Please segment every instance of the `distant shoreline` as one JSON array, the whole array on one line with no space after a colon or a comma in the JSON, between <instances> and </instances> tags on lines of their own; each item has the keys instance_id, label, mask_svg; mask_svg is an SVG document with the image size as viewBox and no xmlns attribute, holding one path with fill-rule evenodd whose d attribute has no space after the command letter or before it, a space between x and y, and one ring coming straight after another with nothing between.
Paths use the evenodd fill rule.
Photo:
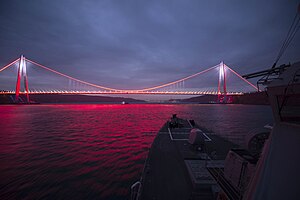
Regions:
<instances>
[{"instance_id":1,"label":"distant shoreline","mask_svg":"<svg viewBox=\"0 0 300 200\"><path fill-rule=\"evenodd\" d=\"M48 94L36 94L34 95L30 95L30 100L39 104L120 104L124 102L131 104L173 104L171 105L178 104L216 104L217 95L208 95L198 96L186 99L172 99L165 101L147 101L130 98L118 97L99 96L77 95L70 95ZM228 104L234 104L257 105L269 105L267 96L265 92L257 92L255 93L249 93L239 96L229 96L233 100ZM0 95L0 105L14 105L13 100L15 95Z\"/></svg>"}]
</instances>

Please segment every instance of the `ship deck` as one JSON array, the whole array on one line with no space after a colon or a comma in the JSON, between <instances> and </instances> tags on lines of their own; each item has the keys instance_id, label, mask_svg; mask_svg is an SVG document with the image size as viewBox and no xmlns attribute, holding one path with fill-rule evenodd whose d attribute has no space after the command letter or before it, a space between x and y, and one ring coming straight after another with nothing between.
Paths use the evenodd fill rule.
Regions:
<instances>
[{"instance_id":1,"label":"ship deck","mask_svg":"<svg viewBox=\"0 0 300 200\"><path fill-rule=\"evenodd\" d=\"M175 128L169 129L168 121L160 130L152 144L148 157L145 163L144 171L141 180L142 184L141 199L145 200L150 199L171 199L175 200L178 199L182 200L187 199L211 199L215 198L211 190L211 185L214 185L214 180L206 168L208 162L212 165L216 165L218 168L224 166L224 161L229 149L238 147L238 146L218 136L206 132L201 128L187 120L179 119L180 128ZM189 134L192 128L198 128L204 132L207 137L205 147L201 150L199 150L188 142Z\"/></svg>"}]
</instances>

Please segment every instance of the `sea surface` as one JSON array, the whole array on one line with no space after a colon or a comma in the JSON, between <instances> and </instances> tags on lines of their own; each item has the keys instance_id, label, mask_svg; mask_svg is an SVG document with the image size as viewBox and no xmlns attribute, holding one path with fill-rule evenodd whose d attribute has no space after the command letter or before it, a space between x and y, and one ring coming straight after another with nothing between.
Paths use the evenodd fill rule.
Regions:
<instances>
[{"instance_id":1,"label":"sea surface","mask_svg":"<svg viewBox=\"0 0 300 200\"><path fill-rule=\"evenodd\" d=\"M146 104L110 105L92 104L70 105L12 105L0 106L0 199L128 199L131 185L140 177L148 151L155 136L161 127L174 113L183 118L193 119L200 125L206 128L208 132L220 135L240 145L245 145L244 139L248 132L272 122L271 109L267 106L237 105L182 105Z\"/></svg>"}]
</instances>

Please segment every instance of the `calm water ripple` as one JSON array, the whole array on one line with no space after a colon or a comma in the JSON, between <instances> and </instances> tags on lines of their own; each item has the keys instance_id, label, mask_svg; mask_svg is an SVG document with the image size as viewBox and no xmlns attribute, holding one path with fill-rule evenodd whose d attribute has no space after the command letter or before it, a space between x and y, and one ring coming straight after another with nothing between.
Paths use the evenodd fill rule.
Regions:
<instances>
[{"instance_id":1,"label":"calm water ripple","mask_svg":"<svg viewBox=\"0 0 300 200\"><path fill-rule=\"evenodd\" d=\"M179 117L193 119L199 124L212 132L242 145L244 144L244 137L250 130L272 122L271 109L266 106L224 105L100 105L46 105L0 106L0 199L128 199L130 185L139 179L148 150L157 132L165 122L173 113L177 113Z\"/></svg>"}]
</instances>

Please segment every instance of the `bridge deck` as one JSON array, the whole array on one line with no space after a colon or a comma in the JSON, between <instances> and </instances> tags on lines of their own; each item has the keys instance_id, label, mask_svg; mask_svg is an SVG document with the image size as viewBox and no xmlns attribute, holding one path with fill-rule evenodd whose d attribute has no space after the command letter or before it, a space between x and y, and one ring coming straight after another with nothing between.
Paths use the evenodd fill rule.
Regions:
<instances>
[{"instance_id":1,"label":"bridge deck","mask_svg":"<svg viewBox=\"0 0 300 200\"><path fill-rule=\"evenodd\" d=\"M184 91L149 91L145 92L133 91L29 91L28 93L29 95L38 94L111 94L109 95L118 94L131 94L150 95L217 95L217 92L214 91L210 92L196 91L198 92ZM14 95L15 93L15 91L0 91L0 94L10 95ZM240 92L227 92L226 95L241 95L244 93ZM18 93L21 94L28 94L24 92L23 92Z\"/></svg>"}]
</instances>

